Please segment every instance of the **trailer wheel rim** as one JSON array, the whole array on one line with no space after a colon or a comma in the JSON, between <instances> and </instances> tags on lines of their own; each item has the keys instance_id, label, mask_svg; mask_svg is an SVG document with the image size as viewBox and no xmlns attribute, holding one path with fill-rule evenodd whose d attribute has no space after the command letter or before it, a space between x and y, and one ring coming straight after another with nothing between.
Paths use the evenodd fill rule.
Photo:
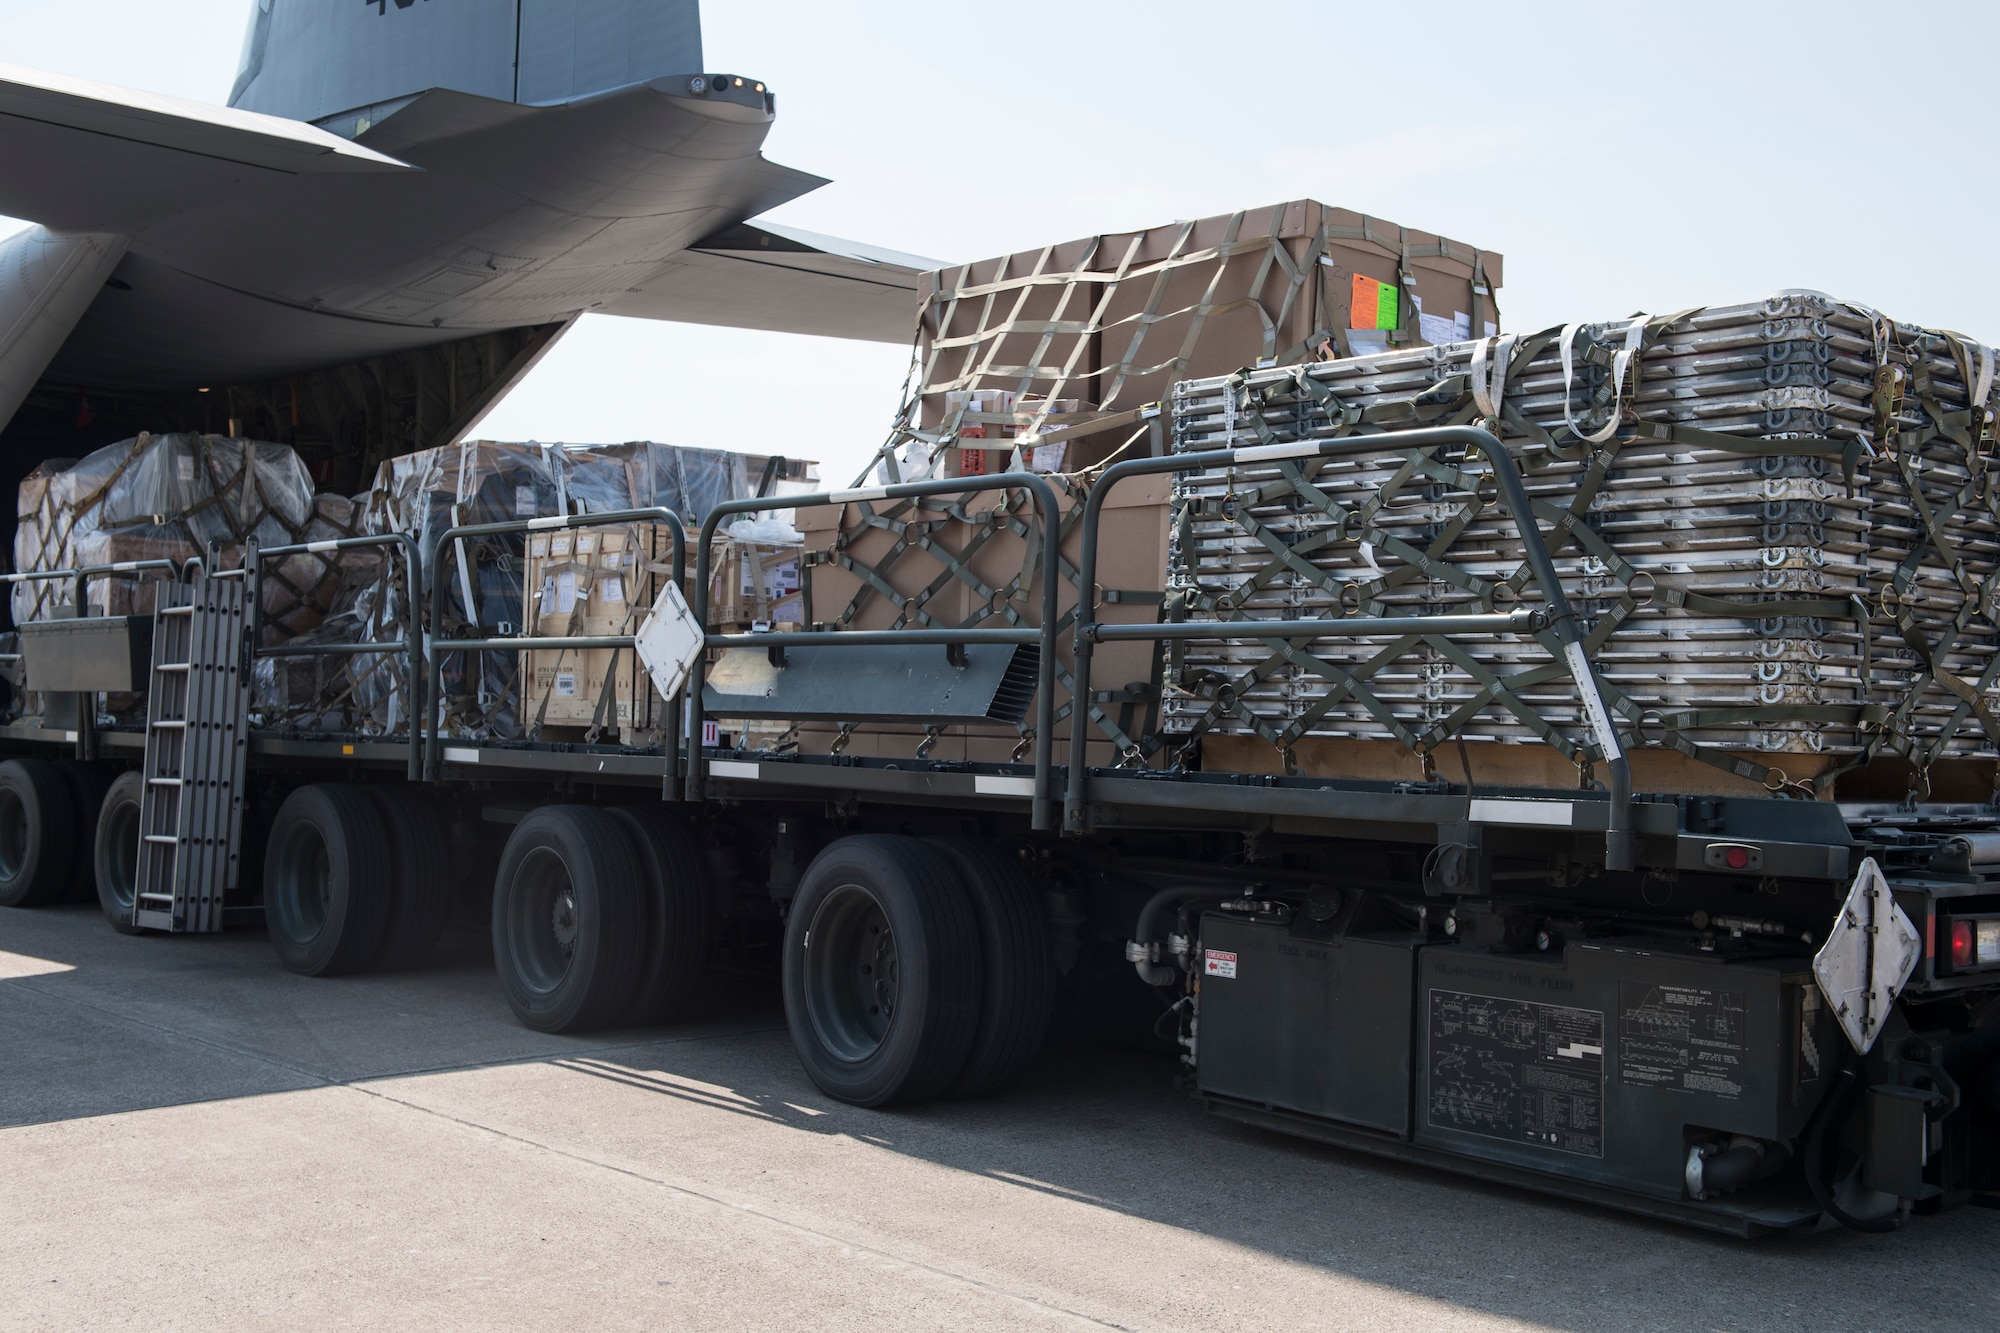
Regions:
<instances>
[{"instance_id":1,"label":"trailer wheel rim","mask_svg":"<svg viewBox=\"0 0 2000 1333\"><path fill-rule=\"evenodd\" d=\"M29 831L26 808L16 791L0 787L0 876L11 880L21 873L28 857Z\"/></svg>"},{"instance_id":2,"label":"trailer wheel rim","mask_svg":"<svg viewBox=\"0 0 2000 1333\"><path fill-rule=\"evenodd\" d=\"M108 876L106 891L122 913L131 913L135 902L136 866L140 841L139 806L135 801L107 805L101 817L106 826L106 861L104 868Z\"/></svg>"},{"instance_id":3,"label":"trailer wheel rim","mask_svg":"<svg viewBox=\"0 0 2000 1333\"><path fill-rule=\"evenodd\" d=\"M804 991L809 1018L823 1050L848 1063L864 1061L883 1046L899 1002L900 972L895 935L876 895L861 885L847 884L833 889L817 908L805 938Z\"/></svg>"},{"instance_id":4,"label":"trailer wheel rim","mask_svg":"<svg viewBox=\"0 0 2000 1333\"><path fill-rule=\"evenodd\" d=\"M545 994L558 988L574 963L583 922L576 887L565 860L552 848L533 849L522 861L515 874L508 909L509 921L508 944L517 974L534 991Z\"/></svg>"},{"instance_id":5,"label":"trailer wheel rim","mask_svg":"<svg viewBox=\"0 0 2000 1333\"><path fill-rule=\"evenodd\" d=\"M308 823L294 826L279 849L276 882L278 891L268 906L278 929L290 940L299 945L309 944L325 929L333 895L331 855L322 831Z\"/></svg>"}]
</instances>

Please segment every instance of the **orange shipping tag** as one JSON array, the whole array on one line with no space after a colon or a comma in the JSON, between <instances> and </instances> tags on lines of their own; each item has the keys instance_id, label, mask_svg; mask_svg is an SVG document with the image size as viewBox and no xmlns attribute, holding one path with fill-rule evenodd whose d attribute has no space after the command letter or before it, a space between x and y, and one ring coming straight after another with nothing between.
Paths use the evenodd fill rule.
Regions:
<instances>
[{"instance_id":1,"label":"orange shipping tag","mask_svg":"<svg viewBox=\"0 0 2000 1333\"><path fill-rule=\"evenodd\" d=\"M1357 274L1353 276L1349 327L1353 329L1393 330L1399 328L1399 304L1397 288L1393 285Z\"/></svg>"}]
</instances>

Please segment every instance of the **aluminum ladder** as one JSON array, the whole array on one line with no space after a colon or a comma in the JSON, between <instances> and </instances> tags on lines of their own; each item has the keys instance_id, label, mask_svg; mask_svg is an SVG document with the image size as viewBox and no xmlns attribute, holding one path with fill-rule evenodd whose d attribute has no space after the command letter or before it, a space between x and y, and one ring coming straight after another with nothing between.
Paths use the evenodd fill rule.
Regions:
<instances>
[{"instance_id":1,"label":"aluminum ladder","mask_svg":"<svg viewBox=\"0 0 2000 1333\"><path fill-rule=\"evenodd\" d=\"M158 583L140 804L140 838L135 869L134 922L139 927L178 932L214 932L223 928L225 896L237 885L251 677L246 629L249 592L244 578L198 576L192 583Z\"/></svg>"}]
</instances>

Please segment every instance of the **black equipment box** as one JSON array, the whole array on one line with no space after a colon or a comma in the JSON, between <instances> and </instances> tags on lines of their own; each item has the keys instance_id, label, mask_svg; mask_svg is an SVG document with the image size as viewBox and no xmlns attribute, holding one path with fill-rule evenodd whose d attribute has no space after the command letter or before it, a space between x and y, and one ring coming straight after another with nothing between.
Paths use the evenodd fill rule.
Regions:
<instances>
[{"instance_id":1,"label":"black equipment box","mask_svg":"<svg viewBox=\"0 0 2000 1333\"><path fill-rule=\"evenodd\" d=\"M1557 954L1504 955L1448 946L1425 948L1419 961L1417 1011L1421 1039L1416 1084L1415 1142L1674 1199L1685 1197L1688 1147L1703 1139L1739 1134L1771 1142L1800 1132L1822 1079L1831 1076L1840 1038L1825 1017L1805 959L1746 958L1661 947L1657 942L1574 943Z\"/></svg>"},{"instance_id":2,"label":"black equipment box","mask_svg":"<svg viewBox=\"0 0 2000 1333\"><path fill-rule=\"evenodd\" d=\"M43 692L98 692L128 693L146 690L150 669L154 620L149 616L89 616L25 622L20 628L27 688Z\"/></svg>"},{"instance_id":3,"label":"black equipment box","mask_svg":"<svg viewBox=\"0 0 2000 1333\"><path fill-rule=\"evenodd\" d=\"M1694 1143L1739 1134L1770 1141L1798 1135L1843 1041L1820 1003L1805 958L1723 956L1627 939L1574 944L1555 953L1505 954L1403 934L1314 939L1291 926L1210 912L1201 919L1198 1085L1204 1094L1391 1133L1417 1145L1673 1199L1684 1199L1687 1153Z\"/></svg>"},{"instance_id":4,"label":"black equipment box","mask_svg":"<svg viewBox=\"0 0 2000 1333\"><path fill-rule=\"evenodd\" d=\"M1200 1091L1408 1136L1410 1115L1411 989L1418 934L1354 935L1329 940L1297 934L1280 925L1210 911L1202 917L1198 1079Z\"/></svg>"}]
</instances>

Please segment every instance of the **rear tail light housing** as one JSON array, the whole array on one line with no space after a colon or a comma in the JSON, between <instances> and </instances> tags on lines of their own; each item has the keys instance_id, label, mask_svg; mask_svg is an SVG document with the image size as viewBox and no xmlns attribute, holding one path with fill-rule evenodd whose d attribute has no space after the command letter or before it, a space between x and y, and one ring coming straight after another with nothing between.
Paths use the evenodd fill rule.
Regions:
<instances>
[{"instance_id":1,"label":"rear tail light housing","mask_svg":"<svg viewBox=\"0 0 2000 1333\"><path fill-rule=\"evenodd\" d=\"M1939 917L1937 939L1939 972L1953 975L1990 970L2000 971L2000 915L1983 914L1978 916Z\"/></svg>"}]
</instances>

